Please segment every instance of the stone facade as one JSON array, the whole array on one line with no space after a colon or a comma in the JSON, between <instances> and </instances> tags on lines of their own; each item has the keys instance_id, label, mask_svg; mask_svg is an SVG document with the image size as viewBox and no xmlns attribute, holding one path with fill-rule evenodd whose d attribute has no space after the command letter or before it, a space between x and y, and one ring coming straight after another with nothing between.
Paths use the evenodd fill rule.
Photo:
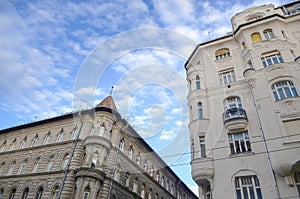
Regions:
<instances>
[{"instance_id":1,"label":"stone facade","mask_svg":"<svg viewBox=\"0 0 300 199\"><path fill-rule=\"evenodd\" d=\"M111 198L116 199L130 198L165 199L172 198L193 199L197 198L188 188L125 120L118 113L112 97L109 96L93 109L81 111L6 129L0 131L0 198L10 199L15 198L55 198L68 199L72 198L95 199Z\"/></svg>"},{"instance_id":2,"label":"stone facade","mask_svg":"<svg viewBox=\"0 0 300 199\"><path fill-rule=\"evenodd\" d=\"M199 186L199 194L201 199L235 198L242 199L299 198L300 194L300 58L300 1L293 3L275 8L273 5L264 5L250 8L235 15L231 20L233 31L222 37L199 44L194 51L185 65L188 84L188 102L190 113L190 124L189 122L192 164L192 177Z\"/></svg>"}]
</instances>

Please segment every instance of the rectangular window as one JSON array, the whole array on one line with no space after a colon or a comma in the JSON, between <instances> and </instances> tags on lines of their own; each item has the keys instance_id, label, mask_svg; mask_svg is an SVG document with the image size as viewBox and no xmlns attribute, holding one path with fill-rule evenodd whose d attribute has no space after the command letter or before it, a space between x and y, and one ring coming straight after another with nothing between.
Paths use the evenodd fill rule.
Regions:
<instances>
[{"instance_id":1,"label":"rectangular window","mask_svg":"<svg viewBox=\"0 0 300 199\"><path fill-rule=\"evenodd\" d=\"M235 73L233 69L231 69L229 70L223 71L219 73L219 80L220 84L228 84L236 81Z\"/></svg>"},{"instance_id":2,"label":"rectangular window","mask_svg":"<svg viewBox=\"0 0 300 199\"><path fill-rule=\"evenodd\" d=\"M237 199L262 199L262 195L260 187L260 184L258 179L257 176L245 176L241 177L236 177L235 180L235 187L236 191Z\"/></svg>"},{"instance_id":3,"label":"rectangular window","mask_svg":"<svg viewBox=\"0 0 300 199\"><path fill-rule=\"evenodd\" d=\"M273 65L281 63L283 63L283 60L280 53L275 53L277 54L273 54L271 55L265 56L261 58L262 62L262 63L265 68L270 66Z\"/></svg>"},{"instance_id":4,"label":"rectangular window","mask_svg":"<svg viewBox=\"0 0 300 199\"><path fill-rule=\"evenodd\" d=\"M89 197L89 192L84 192L83 195L83 199L88 199Z\"/></svg>"},{"instance_id":5,"label":"rectangular window","mask_svg":"<svg viewBox=\"0 0 300 199\"><path fill-rule=\"evenodd\" d=\"M236 154L240 153L249 152L251 151L251 148L249 136L247 131L239 133L233 133L228 135L229 139L230 149L231 150L231 154Z\"/></svg>"},{"instance_id":6,"label":"rectangular window","mask_svg":"<svg viewBox=\"0 0 300 199\"><path fill-rule=\"evenodd\" d=\"M201 157L204 158L206 157L206 152L205 141L205 137L203 136L199 136L200 149Z\"/></svg>"}]
</instances>

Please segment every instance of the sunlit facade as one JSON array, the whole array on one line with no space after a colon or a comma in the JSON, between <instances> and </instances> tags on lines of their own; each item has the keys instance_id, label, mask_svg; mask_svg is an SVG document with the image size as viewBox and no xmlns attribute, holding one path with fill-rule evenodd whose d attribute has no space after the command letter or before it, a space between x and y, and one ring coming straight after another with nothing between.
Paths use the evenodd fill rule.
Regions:
<instances>
[{"instance_id":1,"label":"sunlit facade","mask_svg":"<svg viewBox=\"0 0 300 199\"><path fill-rule=\"evenodd\" d=\"M235 15L231 20L233 31L222 37L199 44L194 51L185 65L188 85L188 103L190 115L189 124L191 148L191 159L192 177L199 186L199 194L201 199L217 199L221 198L244 199L299 198L300 194L300 66L300 1L281 6L265 5L250 8Z\"/></svg>"}]
</instances>

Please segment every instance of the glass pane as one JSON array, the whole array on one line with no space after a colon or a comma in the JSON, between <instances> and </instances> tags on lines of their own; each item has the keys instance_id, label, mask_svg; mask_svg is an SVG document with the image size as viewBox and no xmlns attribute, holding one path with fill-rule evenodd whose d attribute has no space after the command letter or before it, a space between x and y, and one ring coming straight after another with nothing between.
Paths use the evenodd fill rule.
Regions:
<instances>
[{"instance_id":1,"label":"glass pane","mask_svg":"<svg viewBox=\"0 0 300 199\"><path fill-rule=\"evenodd\" d=\"M293 87L291 89L294 97L298 96L296 89Z\"/></svg>"},{"instance_id":2,"label":"glass pane","mask_svg":"<svg viewBox=\"0 0 300 199\"><path fill-rule=\"evenodd\" d=\"M276 101L280 100L279 99L276 91L273 92L273 93L275 100Z\"/></svg>"},{"instance_id":3,"label":"glass pane","mask_svg":"<svg viewBox=\"0 0 300 199\"><path fill-rule=\"evenodd\" d=\"M260 188L258 188L256 189L257 197L258 199L262 199L262 194Z\"/></svg>"},{"instance_id":4,"label":"glass pane","mask_svg":"<svg viewBox=\"0 0 300 199\"><path fill-rule=\"evenodd\" d=\"M236 190L237 198L238 199L242 199L241 192L240 190Z\"/></svg>"},{"instance_id":5,"label":"glass pane","mask_svg":"<svg viewBox=\"0 0 300 199\"><path fill-rule=\"evenodd\" d=\"M280 98L280 99L284 99L285 97L285 96L283 92L282 88L279 88L278 91Z\"/></svg>"},{"instance_id":6,"label":"glass pane","mask_svg":"<svg viewBox=\"0 0 300 199\"><path fill-rule=\"evenodd\" d=\"M246 187L243 187L243 193L244 199L249 199L248 195L248 191Z\"/></svg>"},{"instance_id":7,"label":"glass pane","mask_svg":"<svg viewBox=\"0 0 300 199\"><path fill-rule=\"evenodd\" d=\"M278 61L276 56L273 56L272 59L274 64L278 64Z\"/></svg>"},{"instance_id":8,"label":"glass pane","mask_svg":"<svg viewBox=\"0 0 300 199\"><path fill-rule=\"evenodd\" d=\"M268 66L272 65L273 64L271 58L269 57L268 56L267 61Z\"/></svg>"},{"instance_id":9,"label":"glass pane","mask_svg":"<svg viewBox=\"0 0 300 199\"><path fill-rule=\"evenodd\" d=\"M290 87L285 87L284 89L287 97L292 97L292 94L289 88Z\"/></svg>"},{"instance_id":10,"label":"glass pane","mask_svg":"<svg viewBox=\"0 0 300 199\"><path fill-rule=\"evenodd\" d=\"M251 199L255 199L255 196L254 191L252 185L250 188L249 186L250 197Z\"/></svg>"},{"instance_id":11,"label":"glass pane","mask_svg":"<svg viewBox=\"0 0 300 199\"><path fill-rule=\"evenodd\" d=\"M236 153L240 153L241 152L240 148L239 143L238 141L235 141Z\"/></svg>"}]
</instances>

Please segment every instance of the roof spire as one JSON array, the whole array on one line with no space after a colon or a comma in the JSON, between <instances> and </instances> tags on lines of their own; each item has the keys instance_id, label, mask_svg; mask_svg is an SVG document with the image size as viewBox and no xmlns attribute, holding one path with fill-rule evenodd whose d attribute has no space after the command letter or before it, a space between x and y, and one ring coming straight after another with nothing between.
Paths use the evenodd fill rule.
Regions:
<instances>
[{"instance_id":1,"label":"roof spire","mask_svg":"<svg viewBox=\"0 0 300 199\"><path fill-rule=\"evenodd\" d=\"M114 87L113 85L111 88L110 95L108 96L112 96L113 91Z\"/></svg>"},{"instance_id":2,"label":"roof spire","mask_svg":"<svg viewBox=\"0 0 300 199\"><path fill-rule=\"evenodd\" d=\"M113 89L114 87L112 86L110 93L110 95L108 96L100 102L97 106L100 107L106 107L111 109L115 111L117 111L117 110L116 106L112 97Z\"/></svg>"}]
</instances>

